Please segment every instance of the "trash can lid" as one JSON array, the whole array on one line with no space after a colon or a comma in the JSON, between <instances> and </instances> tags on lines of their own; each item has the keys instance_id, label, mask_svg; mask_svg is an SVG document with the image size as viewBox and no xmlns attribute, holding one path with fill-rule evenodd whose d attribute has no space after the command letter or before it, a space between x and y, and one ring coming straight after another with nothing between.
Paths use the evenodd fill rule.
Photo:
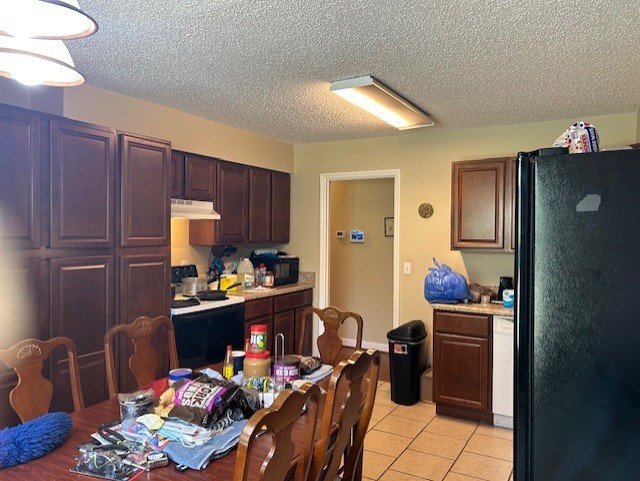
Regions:
<instances>
[{"instance_id":1,"label":"trash can lid","mask_svg":"<svg viewBox=\"0 0 640 481\"><path fill-rule=\"evenodd\" d=\"M398 341L413 342L422 340L427 337L426 328L423 321L419 320L412 320L388 332L387 337L389 341Z\"/></svg>"}]
</instances>

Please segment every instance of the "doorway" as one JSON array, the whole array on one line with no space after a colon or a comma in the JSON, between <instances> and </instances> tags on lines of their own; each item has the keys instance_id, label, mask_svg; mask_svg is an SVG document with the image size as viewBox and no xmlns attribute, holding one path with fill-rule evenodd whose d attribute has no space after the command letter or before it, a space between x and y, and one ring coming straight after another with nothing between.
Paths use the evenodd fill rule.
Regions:
<instances>
[{"instance_id":1,"label":"doorway","mask_svg":"<svg viewBox=\"0 0 640 481\"><path fill-rule=\"evenodd\" d=\"M387 351L386 333L398 325L399 313L398 305L399 271L399 237L395 233L400 232L400 170L350 172L320 174L320 246L318 284L318 300L320 308L330 305L360 313L364 318L363 347ZM355 333L347 329L340 333L346 345L354 345ZM363 232L363 239L351 239L353 230ZM318 326L318 332L322 333L322 326ZM381 272L375 272L378 265Z\"/></svg>"}]
</instances>

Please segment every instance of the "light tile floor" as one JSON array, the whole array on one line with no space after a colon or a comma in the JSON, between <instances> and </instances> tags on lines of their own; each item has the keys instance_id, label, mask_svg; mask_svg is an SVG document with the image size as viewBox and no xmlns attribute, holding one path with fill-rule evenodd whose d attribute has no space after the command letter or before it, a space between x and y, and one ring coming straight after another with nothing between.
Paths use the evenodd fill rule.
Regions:
<instances>
[{"instance_id":1,"label":"light tile floor","mask_svg":"<svg viewBox=\"0 0 640 481\"><path fill-rule=\"evenodd\" d=\"M377 480L382 481L512 481L513 447L513 434L511 430L443 416L435 414L435 404L419 402L413 406L401 406L392 402L390 396L390 383L379 382L374 409L368 433L365 439L363 462L363 477L365 481Z\"/></svg>"}]
</instances>

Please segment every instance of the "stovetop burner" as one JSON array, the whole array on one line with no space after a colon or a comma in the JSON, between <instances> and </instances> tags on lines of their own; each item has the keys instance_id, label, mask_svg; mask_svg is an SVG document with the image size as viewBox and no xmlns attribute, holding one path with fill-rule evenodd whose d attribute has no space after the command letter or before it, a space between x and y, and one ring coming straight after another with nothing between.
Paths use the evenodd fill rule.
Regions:
<instances>
[{"instance_id":1,"label":"stovetop burner","mask_svg":"<svg viewBox=\"0 0 640 481\"><path fill-rule=\"evenodd\" d=\"M171 307L173 309L187 307L196 306L194 305L199 305L200 303L197 298L194 297L182 300L172 300Z\"/></svg>"}]
</instances>

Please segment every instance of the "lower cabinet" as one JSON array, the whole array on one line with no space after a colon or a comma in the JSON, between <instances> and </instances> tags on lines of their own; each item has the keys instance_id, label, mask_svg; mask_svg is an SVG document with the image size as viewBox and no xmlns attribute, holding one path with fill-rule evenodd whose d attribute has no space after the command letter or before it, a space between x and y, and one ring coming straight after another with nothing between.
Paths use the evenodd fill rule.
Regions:
<instances>
[{"instance_id":1,"label":"lower cabinet","mask_svg":"<svg viewBox=\"0 0 640 481\"><path fill-rule=\"evenodd\" d=\"M285 334L285 354L297 353L297 347L300 334L300 325L303 310L312 305L313 293L312 289L306 289L301 291L264 298L245 301L245 337L250 337L251 326L255 324L267 324L267 349L274 355L275 336L279 333ZM310 354L312 332L310 326L305 329L305 341L303 345L303 354Z\"/></svg>"},{"instance_id":2,"label":"lower cabinet","mask_svg":"<svg viewBox=\"0 0 640 481\"><path fill-rule=\"evenodd\" d=\"M250 338L251 332L251 326L258 324L265 324L267 327L266 331L267 339L267 344L266 349L272 353L273 353L273 342L274 336L273 331L273 298L269 297L260 299L245 301L245 339Z\"/></svg>"},{"instance_id":3,"label":"lower cabinet","mask_svg":"<svg viewBox=\"0 0 640 481\"><path fill-rule=\"evenodd\" d=\"M154 317L167 314L170 309L169 303L170 295L170 248L165 246L160 248L131 249L121 250L119 257L119 324L129 324L140 316ZM133 344L127 340L126 336L120 336L119 342L119 370L118 374L119 388L122 393L136 390L137 384L128 366L128 360L133 352ZM152 340L153 347L160 353L167 353L166 335L160 329ZM157 379L164 377L169 370L168 356L159 356L158 362Z\"/></svg>"},{"instance_id":4,"label":"lower cabinet","mask_svg":"<svg viewBox=\"0 0 640 481\"><path fill-rule=\"evenodd\" d=\"M492 420L491 407L491 374L492 370L491 353L491 316L434 311L434 348L433 395L437 413L488 422Z\"/></svg>"},{"instance_id":5,"label":"lower cabinet","mask_svg":"<svg viewBox=\"0 0 640 481\"><path fill-rule=\"evenodd\" d=\"M71 338L77 346L80 375L85 404L89 406L107 398L104 352L104 335L114 322L114 284L115 268L113 255L52 258L50 262L51 310L51 337L64 336ZM51 411L73 411L70 393L68 367L64 350L52 353L51 361L51 379L54 385L54 396Z\"/></svg>"}]
</instances>

